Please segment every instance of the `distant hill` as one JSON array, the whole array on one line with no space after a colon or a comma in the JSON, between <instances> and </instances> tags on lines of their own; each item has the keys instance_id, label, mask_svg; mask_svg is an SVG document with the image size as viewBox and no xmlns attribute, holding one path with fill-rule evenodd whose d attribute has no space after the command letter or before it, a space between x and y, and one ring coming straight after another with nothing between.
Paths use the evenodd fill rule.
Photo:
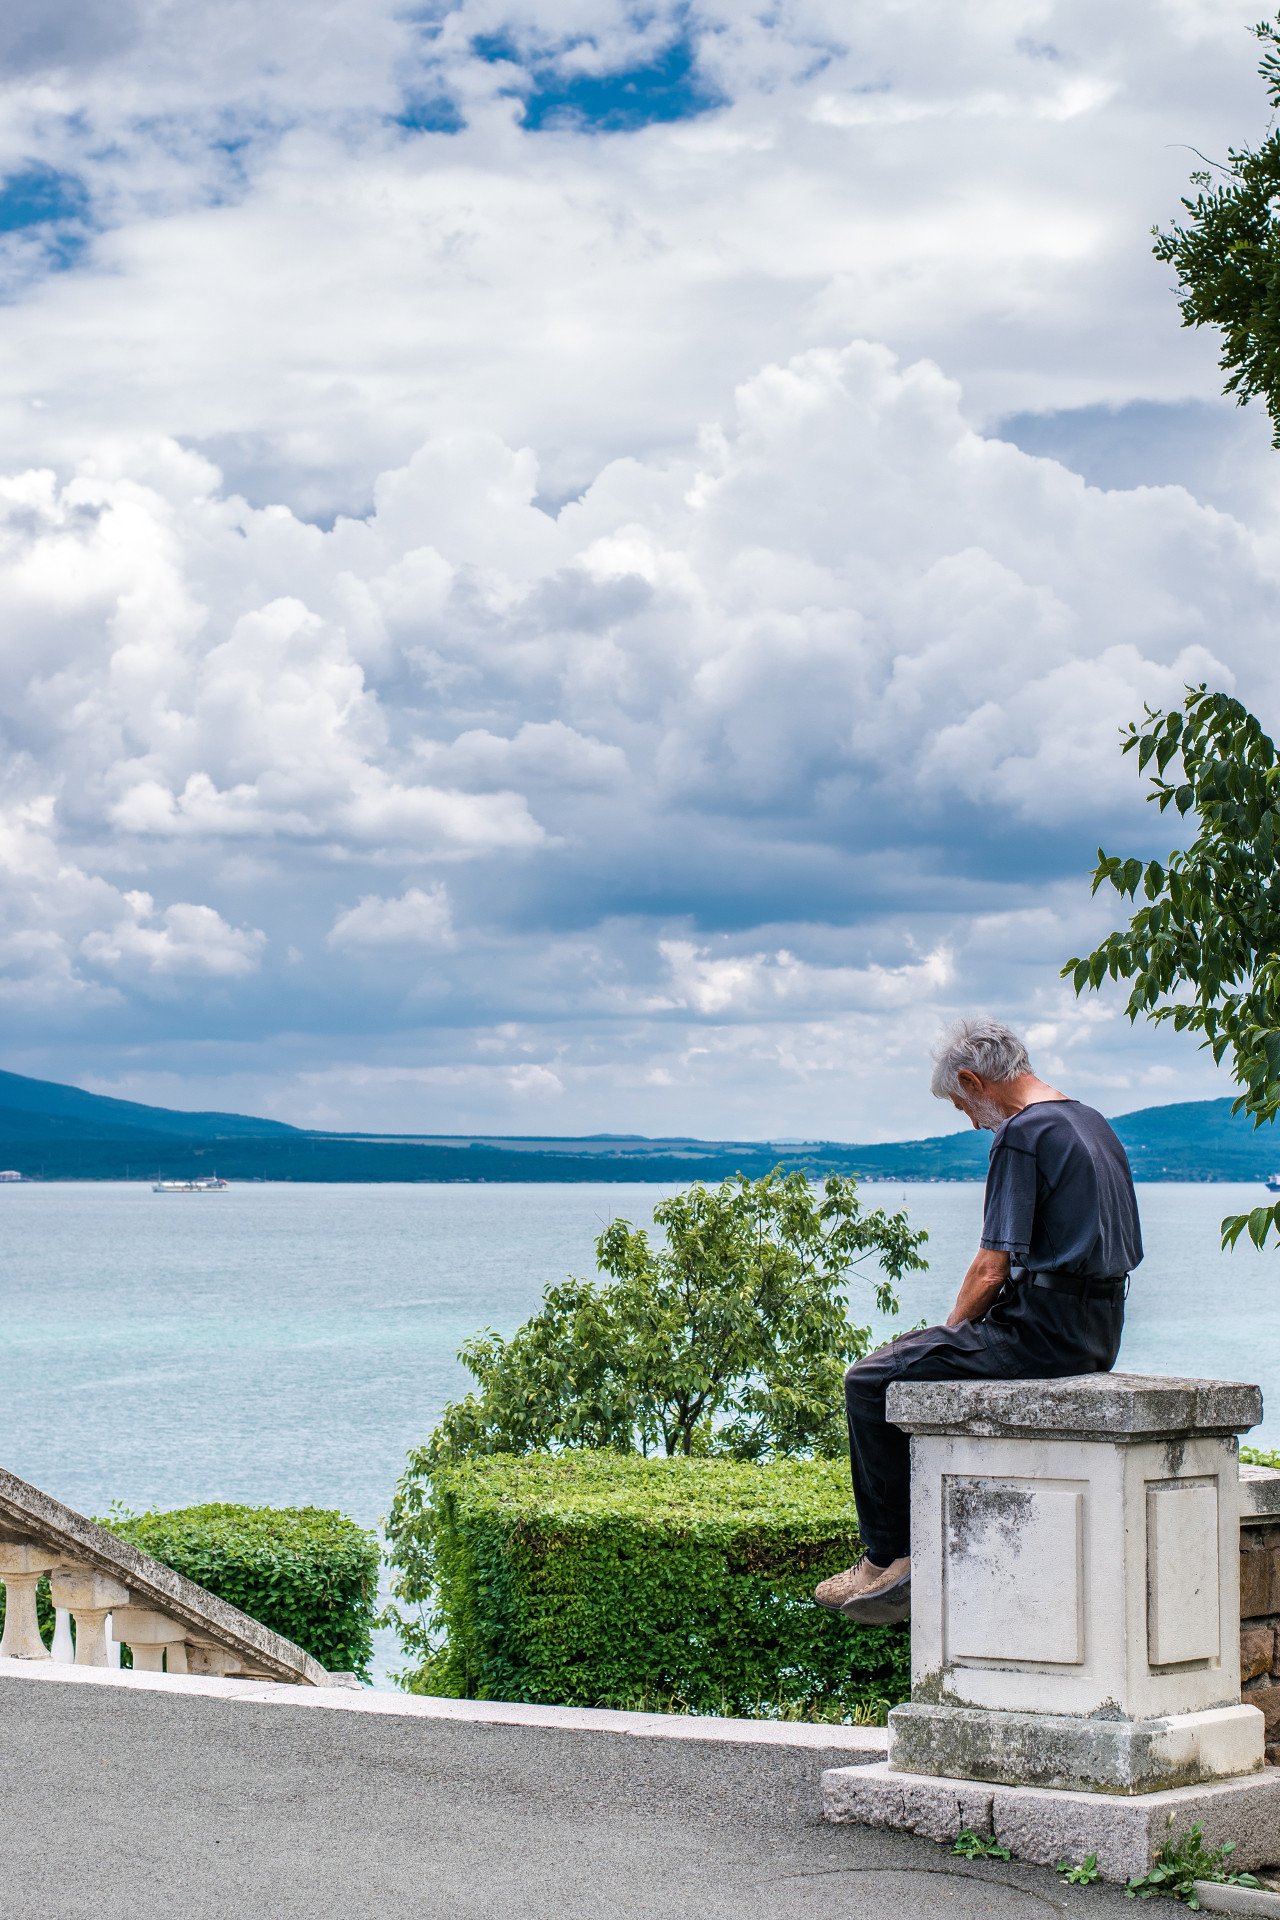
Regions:
<instances>
[{"instance_id":1,"label":"distant hill","mask_svg":"<svg viewBox=\"0 0 1280 1920\"><path fill-rule=\"evenodd\" d=\"M216 1170L230 1179L357 1182L426 1181L676 1181L721 1178L737 1171L755 1176L778 1164L819 1173L834 1171L897 1181L980 1179L985 1169L989 1136L966 1129L923 1139L871 1145L823 1141L723 1141L602 1134L578 1138L425 1135L391 1136L308 1131L270 1120L213 1112L182 1112L97 1095L75 1088L0 1071L0 1157L30 1178L45 1179L175 1178ZM1280 1165L1280 1142L1269 1127L1256 1133L1248 1121L1231 1115L1229 1098L1149 1108L1121 1116L1114 1123L1140 1180L1260 1180Z\"/></svg>"},{"instance_id":2,"label":"distant hill","mask_svg":"<svg viewBox=\"0 0 1280 1920\"><path fill-rule=\"evenodd\" d=\"M220 1113L187 1113L110 1098L76 1088L0 1071L0 1140L20 1141L32 1138L105 1139L166 1136L226 1138L291 1135L298 1131L280 1122Z\"/></svg>"}]
</instances>

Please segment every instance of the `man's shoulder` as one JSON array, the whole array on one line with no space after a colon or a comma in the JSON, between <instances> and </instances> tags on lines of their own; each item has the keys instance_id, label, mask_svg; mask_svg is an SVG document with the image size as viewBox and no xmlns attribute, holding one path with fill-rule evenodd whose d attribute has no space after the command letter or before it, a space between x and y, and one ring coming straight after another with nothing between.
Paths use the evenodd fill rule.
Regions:
<instances>
[{"instance_id":1,"label":"man's shoulder","mask_svg":"<svg viewBox=\"0 0 1280 1920\"><path fill-rule=\"evenodd\" d=\"M1010 1117L996 1133L992 1145L1034 1151L1036 1142L1052 1135L1079 1137L1113 1132L1110 1124L1099 1111L1075 1099L1064 1097L1058 1100L1035 1101Z\"/></svg>"}]
</instances>

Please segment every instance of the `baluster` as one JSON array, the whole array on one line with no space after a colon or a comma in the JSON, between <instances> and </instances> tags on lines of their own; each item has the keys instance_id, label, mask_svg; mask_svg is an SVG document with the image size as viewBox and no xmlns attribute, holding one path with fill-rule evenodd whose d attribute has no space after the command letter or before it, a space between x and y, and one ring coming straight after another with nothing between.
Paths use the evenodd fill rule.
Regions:
<instances>
[{"instance_id":1,"label":"baluster","mask_svg":"<svg viewBox=\"0 0 1280 1920\"><path fill-rule=\"evenodd\" d=\"M130 1646L135 1670L157 1672L166 1669L172 1673L186 1670L184 1641L185 1629L169 1618L152 1609L140 1607L127 1607L116 1610L111 1621L117 1660L121 1640Z\"/></svg>"},{"instance_id":2,"label":"baluster","mask_svg":"<svg viewBox=\"0 0 1280 1920\"><path fill-rule=\"evenodd\" d=\"M51 1649L51 1657L55 1663L72 1664L76 1655L71 1628L71 1617L69 1609L62 1607L55 1607L55 1629Z\"/></svg>"},{"instance_id":3,"label":"baluster","mask_svg":"<svg viewBox=\"0 0 1280 1920\"><path fill-rule=\"evenodd\" d=\"M0 1657L34 1660L50 1658L39 1631L36 1598L38 1582L51 1571L57 1555L35 1542L0 1542L0 1579L4 1582L6 1599L4 1632L0 1639Z\"/></svg>"},{"instance_id":4,"label":"baluster","mask_svg":"<svg viewBox=\"0 0 1280 1920\"><path fill-rule=\"evenodd\" d=\"M127 1607L131 1597L128 1588L117 1580L85 1568L62 1568L54 1571L51 1577L51 1589L55 1605L67 1607L75 1619L75 1664L79 1666L106 1667L108 1663L107 1642L107 1617L115 1607Z\"/></svg>"},{"instance_id":5,"label":"baluster","mask_svg":"<svg viewBox=\"0 0 1280 1920\"><path fill-rule=\"evenodd\" d=\"M241 1657L211 1642L196 1640L189 1637L186 1644L188 1665L187 1669L190 1673L222 1677L238 1672L242 1665Z\"/></svg>"}]
</instances>

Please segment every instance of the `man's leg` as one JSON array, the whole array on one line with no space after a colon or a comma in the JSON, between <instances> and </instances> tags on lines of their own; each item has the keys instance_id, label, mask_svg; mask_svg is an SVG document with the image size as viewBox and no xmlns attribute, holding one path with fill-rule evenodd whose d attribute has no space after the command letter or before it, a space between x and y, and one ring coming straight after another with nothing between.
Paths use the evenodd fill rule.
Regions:
<instances>
[{"instance_id":1,"label":"man's leg","mask_svg":"<svg viewBox=\"0 0 1280 1920\"><path fill-rule=\"evenodd\" d=\"M992 1329L969 1323L957 1328L935 1327L904 1335L852 1366L846 1374L846 1404L850 1442L850 1462L859 1531L867 1556L862 1565L821 1584L815 1595L820 1604L870 1623L909 1616L910 1548L910 1460L908 1435L885 1418L887 1388L897 1379L1011 1378L1012 1360L1005 1343Z\"/></svg>"},{"instance_id":2,"label":"man's leg","mask_svg":"<svg viewBox=\"0 0 1280 1920\"><path fill-rule=\"evenodd\" d=\"M906 1356L896 1352L897 1341L850 1367L845 1376L845 1396L850 1448L850 1465L859 1534L868 1558L881 1568L910 1552L909 1483L909 1438L902 1430L887 1421L885 1409L888 1386L903 1375Z\"/></svg>"}]
</instances>

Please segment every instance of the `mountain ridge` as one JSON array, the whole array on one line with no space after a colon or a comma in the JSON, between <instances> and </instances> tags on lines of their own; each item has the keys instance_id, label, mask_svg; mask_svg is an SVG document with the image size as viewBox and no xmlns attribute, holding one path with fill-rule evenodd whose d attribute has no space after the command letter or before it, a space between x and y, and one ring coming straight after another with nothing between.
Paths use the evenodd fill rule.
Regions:
<instances>
[{"instance_id":1,"label":"mountain ridge","mask_svg":"<svg viewBox=\"0 0 1280 1920\"><path fill-rule=\"evenodd\" d=\"M865 1144L832 1141L704 1140L692 1137L597 1134L587 1136L446 1134L383 1135L310 1130L244 1115L153 1107L0 1070L0 1150L24 1175L37 1179L175 1178L217 1170L228 1178L312 1181L677 1181L762 1173L774 1166L906 1181L981 1179L985 1168L989 1138L970 1129L912 1140ZM1261 1180L1280 1162L1280 1142L1231 1111L1230 1097L1139 1109L1112 1119L1139 1180Z\"/></svg>"}]
</instances>

